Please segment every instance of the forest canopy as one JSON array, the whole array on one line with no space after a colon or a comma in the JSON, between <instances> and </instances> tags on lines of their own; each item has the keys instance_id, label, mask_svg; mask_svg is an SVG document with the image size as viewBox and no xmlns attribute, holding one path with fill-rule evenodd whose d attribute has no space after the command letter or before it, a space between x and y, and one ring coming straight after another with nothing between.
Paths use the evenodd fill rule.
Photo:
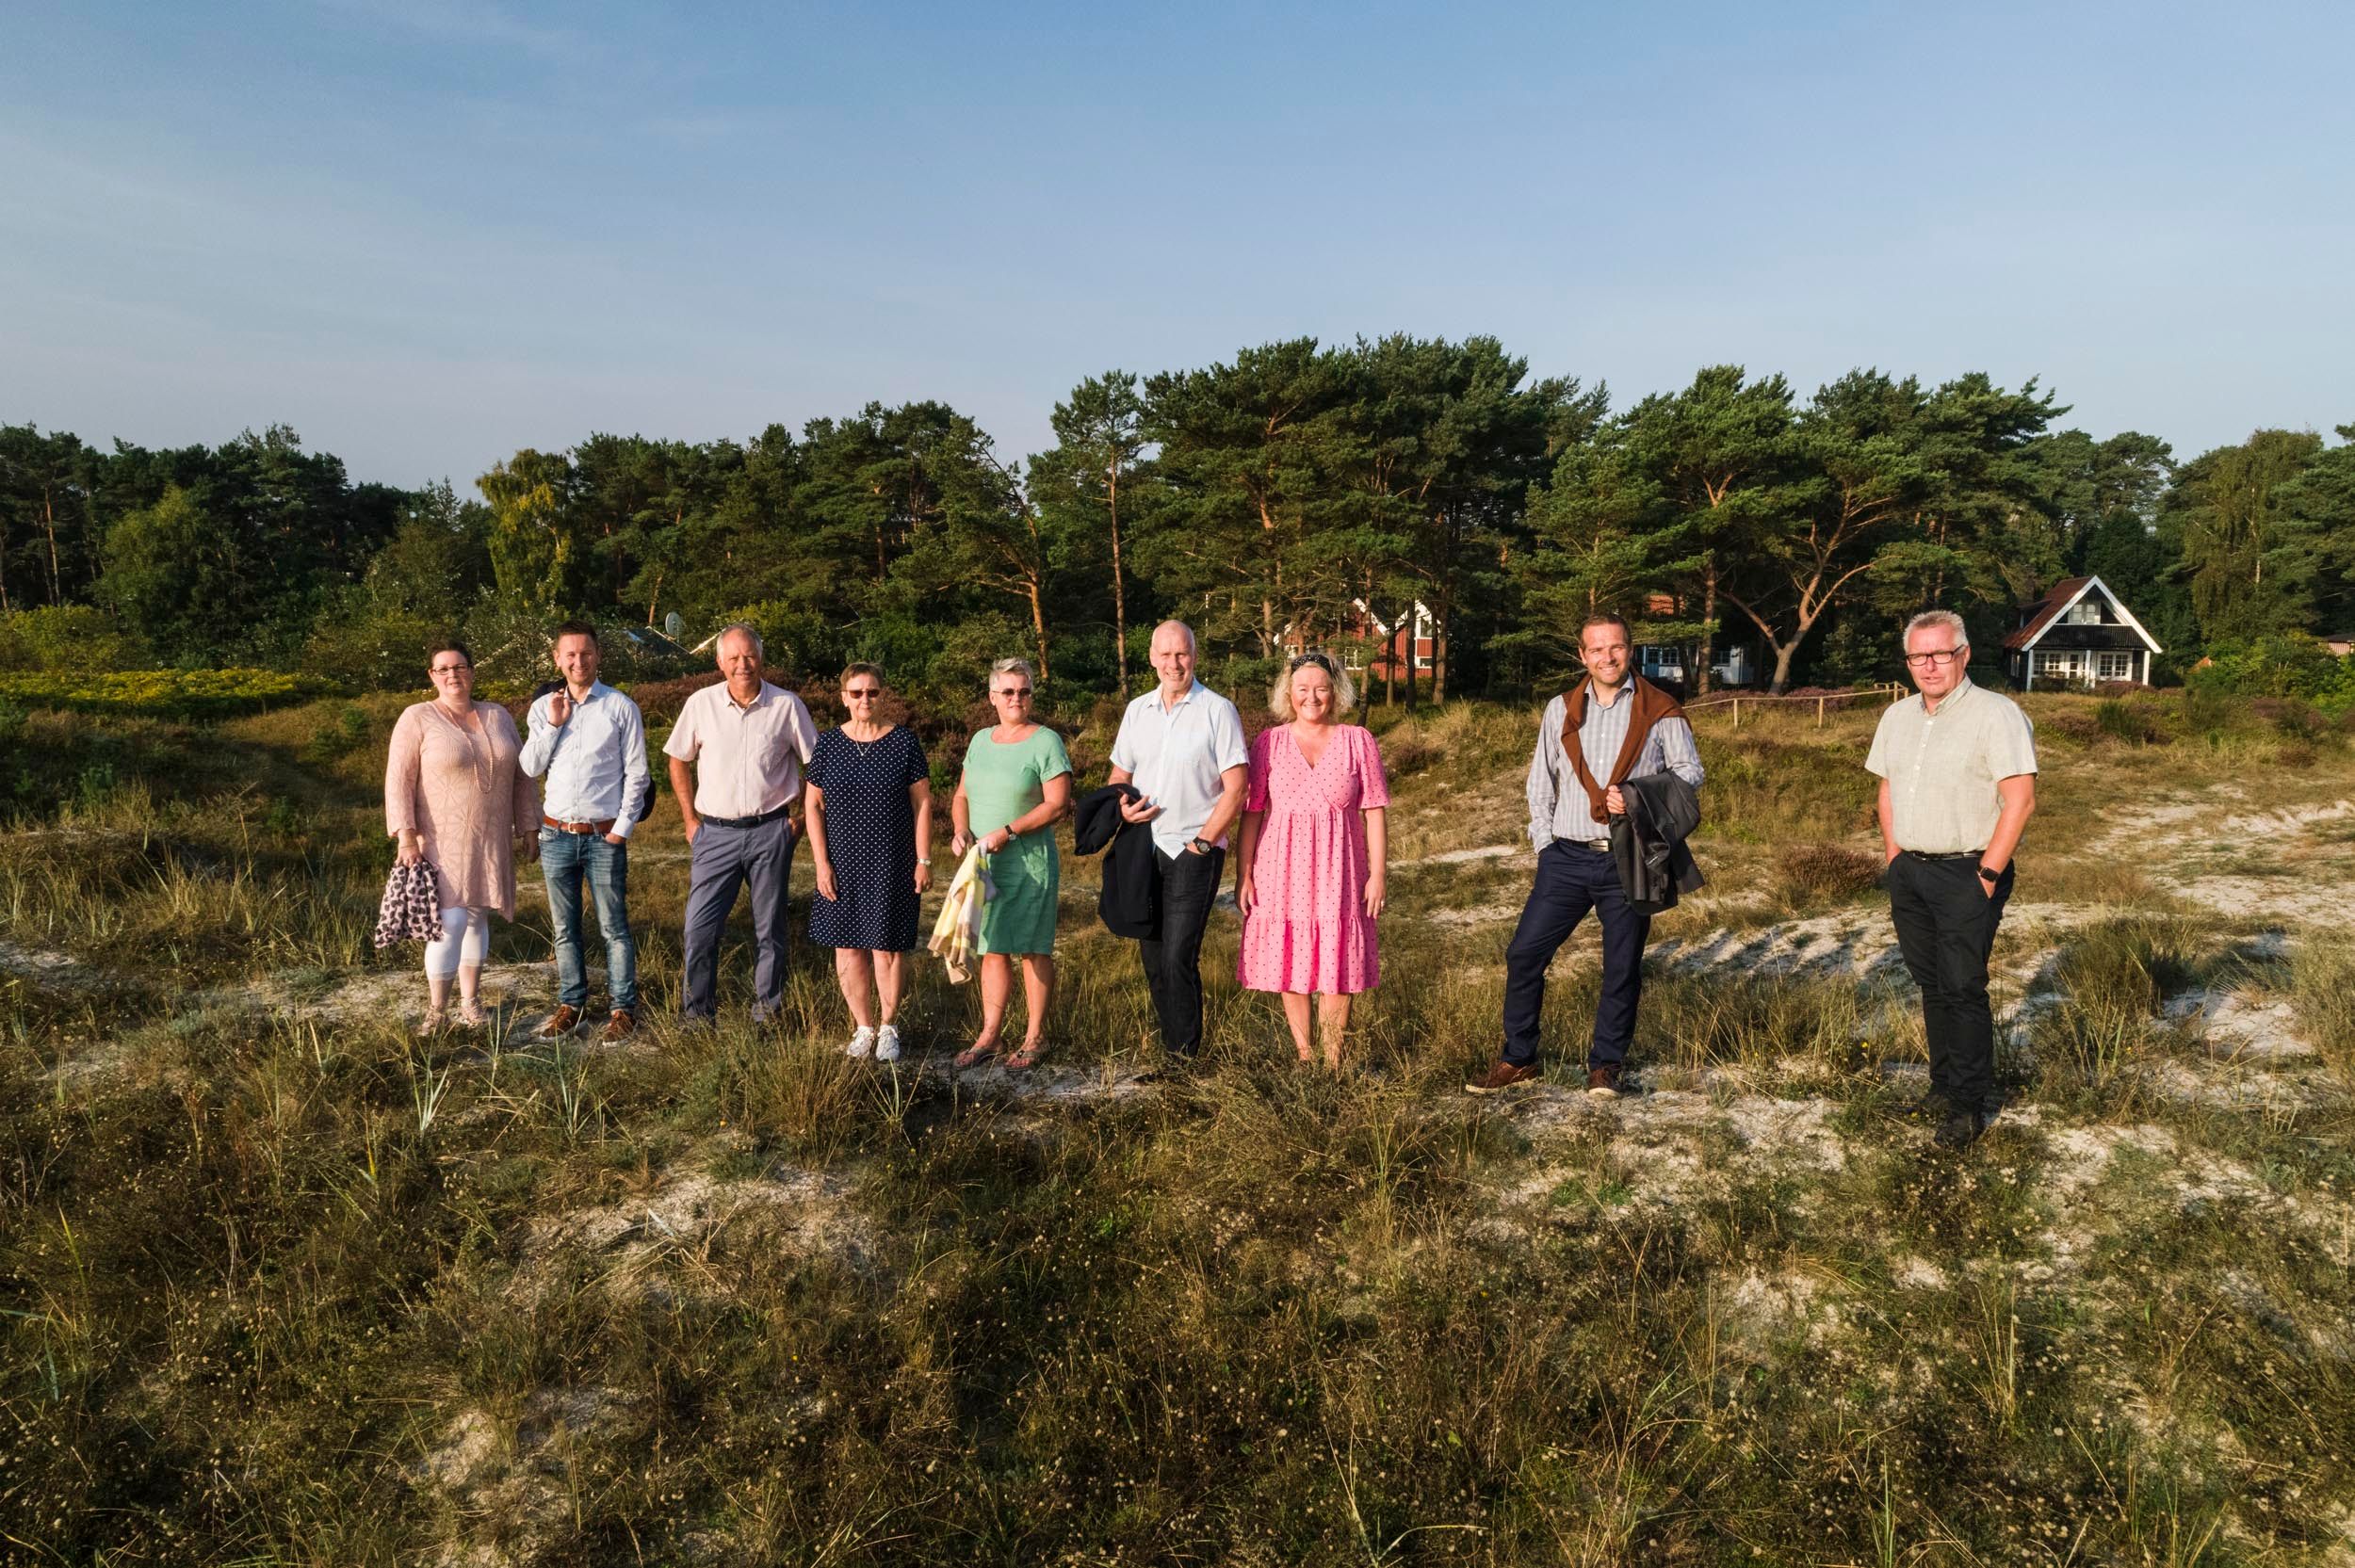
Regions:
<instances>
[{"instance_id":1,"label":"forest canopy","mask_svg":"<svg viewBox=\"0 0 2355 1568\"><path fill-rule=\"evenodd\" d=\"M1138 689L1150 626L1172 614L1196 626L1212 674L1251 681L1289 645L1351 646L1408 622L1432 629L1435 657L1386 666L1382 695L1404 702L1540 689L1571 670L1578 620L1598 609L1627 614L1641 640L1692 649L1697 684L1737 643L1774 687L1893 675L1896 628L1923 606L1959 608L1987 657L2053 582L2099 574L2167 649L2163 676L2212 653L2340 631L2355 620L2355 434L2269 429L2180 462L2165 440L2132 430L2097 442L2036 381L2009 389L1976 372L1941 383L1861 368L1805 394L1778 375L1706 366L1685 387L1615 409L1604 386L1539 376L1488 336L1454 342L1398 335L1329 347L1308 337L1260 345L1198 369L1091 376L1052 410L1050 449L1018 459L950 405L921 400L703 442L593 431L566 451L519 450L465 484L363 485L282 424L212 446L154 450L25 426L0 427L0 668L265 667L323 675L352 687L416 686L426 639L461 631L491 672L522 679L541 659L545 626L570 615L649 626L676 610L694 641L726 620L751 620L804 673L871 658L910 691L968 695L988 657L1027 654L1059 699Z\"/></svg>"}]
</instances>

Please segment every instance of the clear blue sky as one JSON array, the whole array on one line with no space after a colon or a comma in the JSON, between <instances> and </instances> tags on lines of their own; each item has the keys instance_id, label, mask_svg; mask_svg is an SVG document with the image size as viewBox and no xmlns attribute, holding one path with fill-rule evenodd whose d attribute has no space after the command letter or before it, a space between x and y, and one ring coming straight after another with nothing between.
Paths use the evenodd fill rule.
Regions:
<instances>
[{"instance_id":1,"label":"clear blue sky","mask_svg":"<svg viewBox=\"0 0 2355 1568\"><path fill-rule=\"evenodd\" d=\"M2186 456L2266 424L2324 429L2355 417L2353 6L2098 5L908 6L477 5L459 0L12 0L0 10L0 419L154 445L210 442L283 420L372 480L469 479L516 446L565 447L596 429L704 439L925 396L971 412L1013 457L1045 445L1050 404L1086 374L1196 365L1276 336L1494 333L1540 371L1607 381L1620 405L1724 360L1813 385L1860 363L1937 380L1976 367L2011 385L2038 374L2095 434L2148 429Z\"/></svg>"}]
</instances>

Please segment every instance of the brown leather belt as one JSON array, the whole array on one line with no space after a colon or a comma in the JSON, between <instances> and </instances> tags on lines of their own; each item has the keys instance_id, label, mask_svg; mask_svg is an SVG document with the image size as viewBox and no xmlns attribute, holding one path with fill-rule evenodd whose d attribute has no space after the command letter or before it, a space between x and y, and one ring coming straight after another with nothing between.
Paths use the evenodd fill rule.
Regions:
<instances>
[{"instance_id":1,"label":"brown leather belt","mask_svg":"<svg viewBox=\"0 0 2355 1568\"><path fill-rule=\"evenodd\" d=\"M578 822L560 820L544 815L543 825L565 833L577 835L602 835L610 832L616 819L609 819L593 822Z\"/></svg>"}]
</instances>

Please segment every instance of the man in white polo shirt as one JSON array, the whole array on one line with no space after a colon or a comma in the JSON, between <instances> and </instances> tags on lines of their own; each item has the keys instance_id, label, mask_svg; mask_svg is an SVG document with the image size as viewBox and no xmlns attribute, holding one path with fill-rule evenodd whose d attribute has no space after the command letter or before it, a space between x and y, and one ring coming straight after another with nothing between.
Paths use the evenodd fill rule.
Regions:
<instances>
[{"instance_id":1,"label":"man in white polo shirt","mask_svg":"<svg viewBox=\"0 0 2355 1568\"><path fill-rule=\"evenodd\" d=\"M1109 784L1132 784L1143 799L1123 804L1123 819L1133 824L1151 823L1160 881L1160 935L1141 942L1143 962L1165 1047L1174 1059L1190 1059L1198 1052L1203 1020L1199 958L1203 934L1222 880L1227 832L1241 815L1249 754L1235 704L1194 680L1196 642L1189 626L1173 619L1155 628L1149 656L1160 679L1156 689L1129 703L1112 748Z\"/></svg>"},{"instance_id":2,"label":"man in white polo shirt","mask_svg":"<svg viewBox=\"0 0 2355 1568\"><path fill-rule=\"evenodd\" d=\"M794 834L788 809L802 790L802 770L816 747L815 726L802 700L763 679L763 641L753 627L737 623L723 630L717 640L717 661L726 680L689 695L664 748L691 854L690 886L684 917L682 1011L688 1019L707 1022L715 1017L719 942L740 887L751 883L756 957L753 1021L765 1023L780 1007L787 968L787 897Z\"/></svg>"},{"instance_id":3,"label":"man in white polo shirt","mask_svg":"<svg viewBox=\"0 0 2355 1568\"><path fill-rule=\"evenodd\" d=\"M1957 1150L1977 1140L1998 1108L1988 965L2001 913L2014 884L2013 854L2035 804L2036 758L2032 725L2015 702L1970 682L1967 634L1959 615L1934 609L1914 617L1904 632L1905 664L1921 695L1895 703L1882 714L1865 766L1880 779L1876 810L1887 859L1886 882L1901 955L1922 995L1938 1142Z\"/></svg>"}]
</instances>

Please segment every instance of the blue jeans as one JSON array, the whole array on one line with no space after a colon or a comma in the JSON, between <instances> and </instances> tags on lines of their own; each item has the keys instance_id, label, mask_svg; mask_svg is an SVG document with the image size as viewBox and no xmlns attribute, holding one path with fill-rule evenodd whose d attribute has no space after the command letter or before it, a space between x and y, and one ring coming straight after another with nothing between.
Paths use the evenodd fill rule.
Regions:
<instances>
[{"instance_id":1,"label":"blue jeans","mask_svg":"<svg viewBox=\"0 0 2355 1568\"><path fill-rule=\"evenodd\" d=\"M1519 1066L1535 1064L1547 971L1557 950L1590 910L1600 917L1603 970L1587 1059L1589 1068L1622 1064L1632 1037L1642 981L1642 961L1650 920L1628 902L1612 856L1556 840L1540 852L1535 881L1506 955L1503 1059Z\"/></svg>"},{"instance_id":2,"label":"blue jeans","mask_svg":"<svg viewBox=\"0 0 2355 1568\"><path fill-rule=\"evenodd\" d=\"M607 950L608 984L612 1009L637 1014L636 950L626 915L626 845L608 844L602 835L567 833L543 826L539 839L543 869L551 913L560 1003L585 1011L589 994L582 953L580 895L585 876Z\"/></svg>"}]
</instances>

